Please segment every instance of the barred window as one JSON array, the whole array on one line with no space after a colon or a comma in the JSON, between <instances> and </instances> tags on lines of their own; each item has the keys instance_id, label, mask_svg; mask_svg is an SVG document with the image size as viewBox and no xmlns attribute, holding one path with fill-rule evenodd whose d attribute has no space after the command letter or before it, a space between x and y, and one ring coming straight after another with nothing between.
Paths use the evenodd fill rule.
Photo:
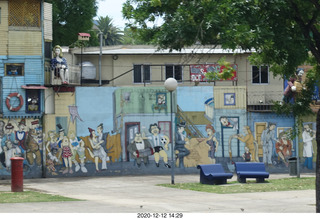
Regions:
<instances>
[{"instance_id":1,"label":"barred window","mask_svg":"<svg viewBox=\"0 0 320 219\"><path fill-rule=\"evenodd\" d=\"M10 0L9 3L9 26L36 27L40 27L40 25L41 1L37 0Z\"/></svg>"}]
</instances>

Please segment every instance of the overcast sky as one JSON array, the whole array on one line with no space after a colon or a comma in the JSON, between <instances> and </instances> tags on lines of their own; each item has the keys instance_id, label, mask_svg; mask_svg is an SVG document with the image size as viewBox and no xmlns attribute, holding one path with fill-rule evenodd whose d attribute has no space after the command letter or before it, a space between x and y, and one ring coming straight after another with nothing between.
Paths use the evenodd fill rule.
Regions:
<instances>
[{"instance_id":1,"label":"overcast sky","mask_svg":"<svg viewBox=\"0 0 320 219\"><path fill-rule=\"evenodd\" d=\"M121 29L123 29L125 26L126 21L122 18L122 8L123 2L124 4L126 0L99 0L98 3L98 9L97 16L104 16L102 17L108 16L113 19L113 25Z\"/></svg>"}]
</instances>

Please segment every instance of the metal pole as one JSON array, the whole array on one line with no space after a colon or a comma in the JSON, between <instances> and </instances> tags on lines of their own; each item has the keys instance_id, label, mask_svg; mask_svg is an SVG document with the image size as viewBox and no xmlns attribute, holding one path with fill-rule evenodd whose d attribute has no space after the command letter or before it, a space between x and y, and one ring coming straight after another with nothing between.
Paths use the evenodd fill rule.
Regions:
<instances>
[{"instance_id":1,"label":"metal pole","mask_svg":"<svg viewBox=\"0 0 320 219\"><path fill-rule=\"evenodd\" d=\"M99 63L99 86L101 86L102 85L101 80L101 67L102 69L101 65L102 51L102 33L100 30L99 34L100 40L100 48Z\"/></svg>"},{"instance_id":2,"label":"metal pole","mask_svg":"<svg viewBox=\"0 0 320 219\"><path fill-rule=\"evenodd\" d=\"M299 135L298 137L299 133L299 121L296 117L296 126L297 130L296 141L296 148L297 164L297 178L300 178L300 165L299 150Z\"/></svg>"},{"instance_id":3,"label":"metal pole","mask_svg":"<svg viewBox=\"0 0 320 219\"><path fill-rule=\"evenodd\" d=\"M173 125L173 98L172 91L170 91L171 111L171 156L172 161L171 170L172 170L171 175L171 184L175 184L174 181L174 172L175 164L174 147L174 138L173 134L174 136Z\"/></svg>"}]
</instances>

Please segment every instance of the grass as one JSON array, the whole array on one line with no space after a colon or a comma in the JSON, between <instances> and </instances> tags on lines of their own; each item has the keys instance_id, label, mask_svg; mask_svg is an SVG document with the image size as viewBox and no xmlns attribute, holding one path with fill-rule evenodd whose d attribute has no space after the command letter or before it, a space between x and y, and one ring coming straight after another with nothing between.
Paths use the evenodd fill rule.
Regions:
<instances>
[{"instance_id":1,"label":"grass","mask_svg":"<svg viewBox=\"0 0 320 219\"><path fill-rule=\"evenodd\" d=\"M39 192L35 191L14 192L1 192L0 190L0 203L16 203L35 202L55 202L74 201L80 201L79 199L75 199L61 196L57 195L53 195Z\"/></svg>"},{"instance_id":2,"label":"grass","mask_svg":"<svg viewBox=\"0 0 320 219\"><path fill-rule=\"evenodd\" d=\"M303 178L290 178L278 179L266 180L265 183L258 183L254 180L247 180L247 183L239 183L235 181L228 182L227 184L217 185L209 185L198 183L178 183L173 185L171 184L159 184L158 186L168 187L173 188L186 190L190 190L203 192L223 194L238 193L264 192L286 191L299 190L315 190L315 177L305 177Z\"/></svg>"}]
</instances>

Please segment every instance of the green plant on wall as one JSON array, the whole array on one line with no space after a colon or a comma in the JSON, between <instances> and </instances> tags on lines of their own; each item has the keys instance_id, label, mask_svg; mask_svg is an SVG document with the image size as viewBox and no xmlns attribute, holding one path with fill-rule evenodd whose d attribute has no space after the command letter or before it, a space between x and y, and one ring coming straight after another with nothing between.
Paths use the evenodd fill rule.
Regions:
<instances>
[{"instance_id":1,"label":"green plant on wall","mask_svg":"<svg viewBox=\"0 0 320 219\"><path fill-rule=\"evenodd\" d=\"M227 62L225 57L219 59L218 63L220 67L217 71L209 71L205 73L206 80L210 82L211 81L223 80L227 80L233 77L233 74L235 70L232 66L230 62Z\"/></svg>"}]
</instances>

